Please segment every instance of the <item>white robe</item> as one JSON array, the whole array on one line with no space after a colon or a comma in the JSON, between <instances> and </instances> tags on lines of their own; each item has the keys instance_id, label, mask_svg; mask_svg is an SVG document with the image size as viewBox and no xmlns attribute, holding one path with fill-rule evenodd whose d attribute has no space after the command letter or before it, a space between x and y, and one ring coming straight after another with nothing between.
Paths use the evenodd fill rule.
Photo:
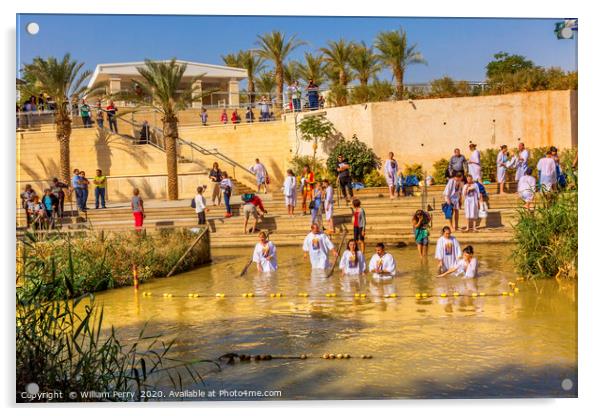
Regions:
<instances>
[{"instance_id":1,"label":"white robe","mask_svg":"<svg viewBox=\"0 0 602 416\"><path fill-rule=\"evenodd\" d=\"M333 215L334 209L334 192L333 187L329 185L326 189L325 193L325 197L324 206L326 219L327 221L331 219Z\"/></svg>"},{"instance_id":2,"label":"white robe","mask_svg":"<svg viewBox=\"0 0 602 416\"><path fill-rule=\"evenodd\" d=\"M506 169L507 158L504 152L500 151L497 156L496 162L497 166L497 182L504 182L506 177Z\"/></svg>"},{"instance_id":3,"label":"white robe","mask_svg":"<svg viewBox=\"0 0 602 416\"><path fill-rule=\"evenodd\" d=\"M442 272L446 271L453 267L462 256L462 252L460 244L456 238L452 236L448 239L442 236L438 239L436 247L435 258L442 261Z\"/></svg>"},{"instance_id":4,"label":"white robe","mask_svg":"<svg viewBox=\"0 0 602 416\"><path fill-rule=\"evenodd\" d=\"M389 159L387 159L385 163L384 171L386 180L389 187L394 186L395 182L395 178L397 173L398 168L397 161Z\"/></svg>"},{"instance_id":5,"label":"white robe","mask_svg":"<svg viewBox=\"0 0 602 416\"><path fill-rule=\"evenodd\" d=\"M443 193L444 198L448 198L453 206L454 209L459 209L460 197L462 188L461 183L456 186L456 182L453 178L448 181Z\"/></svg>"},{"instance_id":6,"label":"white robe","mask_svg":"<svg viewBox=\"0 0 602 416\"><path fill-rule=\"evenodd\" d=\"M366 268L365 260L364 256L362 252L358 250L356 253L355 259L353 259L353 254L350 250L346 250L343 254L340 261L339 266L343 273L347 275L357 275L365 272Z\"/></svg>"},{"instance_id":7,"label":"white robe","mask_svg":"<svg viewBox=\"0 0 602 416\"><path fill-rule=\"evenodd\" d=\"M275 245L269 240L266 245L261 244L260 242L256 244L253 254L253 261L258 264L261 268L263 272L269 272L277 270L277 266L276 249ZM266 258L272 255L271 259Z\"/></svg>"},{"instance_id":8,"label":"white robe","mask_svg":"<svg viewBox=\"0 0 602 416\"><path fill-rule=\"evenodd\" d=\"M468 168L469 173L475 181L481 181L482 177L481 172L480 157L480 153L478 150L474 150L471 155L469 159Z\"/></svg>"},{"instance_id":9,"label":"white robe","mask_svg":"<svg viewBox=\"0 0 602 416\"><path fill-rule=\"evenodd\" d=\"M517 160L515 179L518 182L526 173L526 171L528 167L529 151L525 148L524 150L518 153L518 162Z\"/></svg>"},{"instance_id":10,"label":"white robe","mask_svg":"<svg viewBox=\"0 0 602 416\"><path fill-rule=\"evenodd\" d=\"M396 263L394 257L389 253L385 253L381 258L378 254L374 254L371 259L369 265L369 271L374 273L375 277L381 277L381 274L388 275L396 275Z\"/></svg>"},{"instance_id":11,"label":"white robe","mask_svg":"<svg viewBox=\"0 0 602 416\"><path fill-rule=\"evenodd\" d=\"M303 251L308 252L313 270L314 269L326 269L330 267L328 256L330 250L334 249L334 246L328 236L322 233L316 234L310 232L306 237L303 244Z\"/></svg>"},{"instance_id":12,"label":"white robe","mask_svg":"<svg viewBox=\"0 0 602 416\"><path fill-rule=\"evenodd\" d=\"M251 166L249 170L254 173L256 177L256 181L258 185L265 183L265 180L267 175L267 171L265 167L262 163L256 163L255 165Z\"/></svg>"},{"instance_id":13,"label":"white robe","mask_svg":"<svg viewBox=\"0 0 602 416\"><path fill-rule=\"evenodd\" d=\"M285 203L287 206L290 205L294 207L296 205L297 185L297 181L295 176L287 176L284 182L284 186L283 193L285 197Z\"/></svg>"},{"instance_id":14,"label":"white robe","mask_svg":"<svg viewBox=\"0 0 602 416\"><path fill-rule=\"evenodd\" d=\"M457 276L464 274L464 278L473 278L477 277L478 268L478 264L477 260L474 256L468 264L463 258L458 259L454 267L457 267L455 274Z\"/></svg>"},{"instance_id":15,"label":"white robe","mask_svg":"<svg viewBox=\"0 0 602 416\"><path fill-rule=\"evenodd\" d=\"M537 168L540 174L539 180L542 187L545 187L548 191L552 189L553 185L557 183L556 170L556 164L553 158L544 157L538 161Z\"/></svg>"},{"instance_id":16,"label":"white robe","mask_svg":"<svg viewBox=\"0 0 602 416\"><path fill-rule=\"evenodd\" d=\"M475 182L472 185L466 184L463 187L462 192L465 215L467 219L478 219L479 203L479 192L478 187Z\"/></svg>"},{"instance_id":17,"label":"white robe","mask_svg":"<svg viewBox=\"0 0 602 416\"><path fill-rule=\"evenodd\" d=\"M524 175L519 179L518 184L518 193L521 198L526 202L531 202L534 198L534 194L536 191L536 181L534 177L529 175Z\"/></svg>"}]
</instances>

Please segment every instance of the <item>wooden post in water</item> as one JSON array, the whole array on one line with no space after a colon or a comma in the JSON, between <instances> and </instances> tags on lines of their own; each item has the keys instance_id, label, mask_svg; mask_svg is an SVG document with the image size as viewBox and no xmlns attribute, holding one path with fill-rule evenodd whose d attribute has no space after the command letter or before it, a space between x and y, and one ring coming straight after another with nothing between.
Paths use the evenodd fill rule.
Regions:
<instances>
[{"instance_id":1,"label":"wooden post in water","mask_svg":"<svg viewBox=\"0 0 602 416\"><path fill-rule=\"evenodd\" d=\"M208 225L199 235L193 242L170 271L167 275L166 277L170 277L188 254L193 249L203 236L209 229Z\"/></svg>"},{"instance_id":2,"label":"wooden post in water","mask_svg":"<svg viewBox=\"0 0 602 416\"><path fill-rule=\"evenodd\" d=\"M134 264L133 267L133 277L134 289L137 290L139 289L139 281L137 265Z\"/></svg>"}]
</instances>

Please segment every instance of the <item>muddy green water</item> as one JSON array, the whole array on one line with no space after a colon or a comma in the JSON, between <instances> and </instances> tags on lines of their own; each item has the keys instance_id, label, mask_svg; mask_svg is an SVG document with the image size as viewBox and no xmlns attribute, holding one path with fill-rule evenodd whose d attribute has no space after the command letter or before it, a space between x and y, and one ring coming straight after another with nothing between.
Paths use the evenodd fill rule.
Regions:
<instances>
[{"instance_id":1,"label":"muddy green water","mask_svg":"<svg viewBox=\"0 0 602 416\"><path fill-rule=\"evenodd\" d=\"M213 250L213 264L167 279L159 279L141 286L137 295L131 287L109 291L96 296L104 306L107 322L115 326L124 343L135 339L143 325L148 321L147 334L161 333L166 340L176 339L171 356L183 360L218 357L227 352L254 354L293 355L308 354L308 360L289 359L222 365L222 371L207 373L204 384L192 384L183 373L185 388L216 391L216 399L233 400L219 391L281 391L280 399L433 398L534 397L574 397L577 393L577 327L576 284L559 285L556 281L518 282L520 292L513 296L459 297L415 299L416 292L438 295L442 292L465 294L470 290L491 294L508 290L508 282L517 280L510 261L511 245L475 246L481 276L472 284L458 277L435 278L436 261L432 258L425 264L420 263L415 248L392 249L400 274L392 280L380 282L369 276L345 277L336 272L331 279L313 275L299 248L283 248L278 251L280 269L274 275L259 275L252 267L244 278L237 277L250 255L250 250ZM373 359L325 360L318 357L325 353L371 354ZM190 292L213 296L189 299ZM242 293L256 293L255 298L243 298ZM270 298L270 293L284 293L282 298ZM354 298L355 292L367 294L366 298ZM226 293L226 298L216 299L214 293ZM308 292L309 298L297 297L298 292ZM210 367L197 365L199 372L208 371ZM170 389L166 387L162 394L166 401ZM173 298L163 298L162 293L173 293ZM152 291L153 297L143 296L143 291ZM397 298L382 297L396 292ZM326 293L337 293L337 297L326 297ZM158 383L168 387L167 379ZM247 401L254 397L238 397Z\"/></svg>"}]
</instances>

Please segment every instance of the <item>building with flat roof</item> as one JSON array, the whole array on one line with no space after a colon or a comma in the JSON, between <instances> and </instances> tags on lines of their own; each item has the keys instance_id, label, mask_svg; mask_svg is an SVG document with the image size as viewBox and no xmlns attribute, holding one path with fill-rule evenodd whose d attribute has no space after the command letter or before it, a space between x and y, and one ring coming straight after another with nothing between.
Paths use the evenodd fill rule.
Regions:
<instances>
[{"instance_id":1,"label":"building with flat roof","mask_svg":"<svg viewBox=\"0 0 602 416\"><path fill-rule=\"evenodd\" d=\"M239 96L239 82L247 78L247 73L245 69L187 61L177 60L176 63L187 65L182 82L182 88L190 87L192 82L199 87L199 91L212 91L199 101L193 103L193 108L199 108L205 106L237 107L240 103ZM126 63L110 63L97 65L87 87L93 88L103 83L107 83L108 93L113 94L120 91L133 88L134 83L143 81L136 68L144 66L144 62L130 62ZM197 76L202 78L196 80Z\"/></svg>"}]
</instances>

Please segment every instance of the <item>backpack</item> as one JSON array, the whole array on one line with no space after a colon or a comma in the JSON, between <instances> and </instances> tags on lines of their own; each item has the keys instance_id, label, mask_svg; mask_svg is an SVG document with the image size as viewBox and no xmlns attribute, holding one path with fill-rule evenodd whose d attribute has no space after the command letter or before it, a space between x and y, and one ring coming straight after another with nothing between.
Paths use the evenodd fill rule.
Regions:
<instances>
[{"instance_id":1,"label":"backpack","mask_svg":"<svg viewBox=\"0 0 602 416\"><path fill-rule=\"evenodd\" d=\"M479 192L484 198L488 197L485 186L479 182L476 182Z\"/></svg>"},{"instance_id":2,"label":"backpack","mask_svg":"<svg viewBox=\"0 0 602 416\"><path fill-rule=\"evenodd\" d=\"M193 197L191 201L191 208L196 208L196 206L195 197Z\"/></svg>"}]
</instances>

